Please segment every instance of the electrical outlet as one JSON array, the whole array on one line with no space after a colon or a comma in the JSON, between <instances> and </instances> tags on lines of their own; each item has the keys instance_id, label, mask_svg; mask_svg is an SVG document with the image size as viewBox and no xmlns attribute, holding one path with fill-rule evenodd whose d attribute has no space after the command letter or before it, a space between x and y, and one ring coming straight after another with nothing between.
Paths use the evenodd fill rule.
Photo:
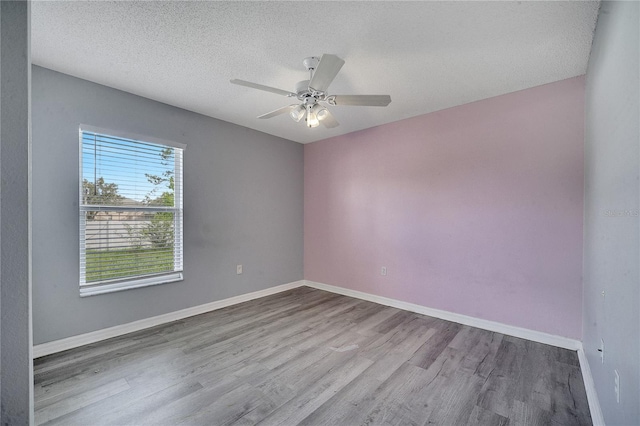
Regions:
<instances>
[{"instance_id":1,"label":"electrical outlet","mask_svg":"<svg viewBox=\"0 0 640 426\"><path fill-rule=\"evenodd\" d=\"M616 397L617 404L618 403L620 403L620 379L619 374L617 370L614 370L614 390Z\"/></svg>"},{"instance_id":2,"label":"electrical outlet","mask_svg":"<svg viewBox=\"0 0 640 426\"><path fill-rule=\"evenodd\" d=\"M600 346L598 350L600 352L601 362L603 365L604 363L604 342L602 338L601 341Z\"/></svg>"},{"instance_id":3,"label":"electrical outlet","mask_svg":"<svg viewBox=\"0 0 640 426\"><path fill-rule=\"evenodd\" d=\"M238 264L237 267L236 272L238 275L242 274L243 270L243 268L242 264Z\"/></svg>"},{"instance_id":4,"label":"electrical outlet","mask_svg":"<svg viewBox=\"0 0 640 426\"><path fill-rule=\"evenodd\" d=\"M384 267L384 265L381 269L381 274L382 276L386 276L387 274L387 267Z\"/></svg>"}]
</instances>

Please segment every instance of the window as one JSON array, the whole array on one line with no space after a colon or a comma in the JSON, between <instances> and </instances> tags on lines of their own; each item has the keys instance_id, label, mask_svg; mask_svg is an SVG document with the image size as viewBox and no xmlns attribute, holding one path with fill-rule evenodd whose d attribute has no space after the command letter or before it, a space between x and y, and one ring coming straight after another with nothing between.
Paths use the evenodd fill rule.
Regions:
<instances>
[{"instance_id":1,"label":"window","mask_svg":"<svg viewBox=\"0 0 640 426\"><path fill-rule=\"evenodd\" d=\"M80 183L79 187L80 223L80 296L86 296L157 284L182 280L183 262L183 203L182 199L183 165L183 145L146 138L148 141L125 137L116 133L82 126L80 130Z\"/></svg>"}]
</instances>

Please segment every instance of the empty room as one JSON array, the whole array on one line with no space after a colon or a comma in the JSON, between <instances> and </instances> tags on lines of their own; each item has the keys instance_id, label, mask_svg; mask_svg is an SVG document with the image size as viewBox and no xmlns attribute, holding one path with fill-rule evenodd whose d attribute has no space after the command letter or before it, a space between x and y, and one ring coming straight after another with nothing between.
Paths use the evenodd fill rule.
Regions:
<instances>
[{"instance_id":1,"label":"empty room","mask_svg":"<svg viewBox=\"0 0 640 426\"><path fill-rule=\"evenodd\" d=\"M591 425L640 425L640 2L631 1L51 1L0 1L0 261L0 392L2 425Z\"/></svg>"}]
</instances>

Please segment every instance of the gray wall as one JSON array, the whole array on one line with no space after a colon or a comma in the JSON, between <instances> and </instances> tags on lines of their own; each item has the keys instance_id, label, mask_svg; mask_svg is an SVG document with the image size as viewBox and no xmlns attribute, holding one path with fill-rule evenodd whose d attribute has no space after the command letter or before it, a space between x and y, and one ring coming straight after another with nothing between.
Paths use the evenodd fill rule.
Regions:
<instances>
[{"instance_id":1,"label":"gray wall","mask_svg":"<svg viewBox=\"0 0 640 426\"><path fill-rule=\"evenodd\" d=\"M158 315L303 279L303 146L299 144L39 67L33 67L33 311L34 345ZM175 141L188 144L184 155L184 281L132 290L83 298L79 298L78 197L78 127L80 123ZM242 263L243 275L236 275L236 264Z\"/></svg>"},{"instance_id":2,"label":"gray wall","mask_svg":"<svg viewBox=\"0 0 640 426\"><path fill-rule=\"evenodd\" d=\"M606 423L610 425L619 424L640 424L640 347L640 299L639 288L640 232L638 212L640 191L639 178L640 161L639 102L640 93L639 80L639 2L602 2L587 73L586 104L584 267L583 342ZM614 368L619 371L621 388L620 403L616 402L614 391ZM605 341L604 365L597 351L601 338Z\"/></svg>"},{"instance_id":3,"label":"gray wall","mask_svg":"<svg viewBox=\"0 0 640 426\"><path fill-rule=\"evenodd\" d=\"M0 425L26 425L33 416L32 401L32 384L29 281L29 237L28 226L29 210L28 196L29 158L30 42L30 4L24 1L16 2L2 1L0 5L0 180L0 317Z\"/></svg>"}]
</instances>

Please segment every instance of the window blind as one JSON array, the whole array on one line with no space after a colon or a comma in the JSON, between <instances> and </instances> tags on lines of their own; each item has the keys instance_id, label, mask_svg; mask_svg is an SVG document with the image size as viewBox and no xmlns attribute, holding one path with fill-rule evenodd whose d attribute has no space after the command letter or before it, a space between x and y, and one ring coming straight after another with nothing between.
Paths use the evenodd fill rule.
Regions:
<instances>
[{"instance_id":1,"label":"window blind","mask_svg":"<svg viewBox=\"0 0 640 426\"><path fill-rule=\"evenodd\" d=\"M182 279L183 263L183 148L116 136L80 128L81 161L80 179L80 295L91 295Z\"/></svg>"}]
</instances>

